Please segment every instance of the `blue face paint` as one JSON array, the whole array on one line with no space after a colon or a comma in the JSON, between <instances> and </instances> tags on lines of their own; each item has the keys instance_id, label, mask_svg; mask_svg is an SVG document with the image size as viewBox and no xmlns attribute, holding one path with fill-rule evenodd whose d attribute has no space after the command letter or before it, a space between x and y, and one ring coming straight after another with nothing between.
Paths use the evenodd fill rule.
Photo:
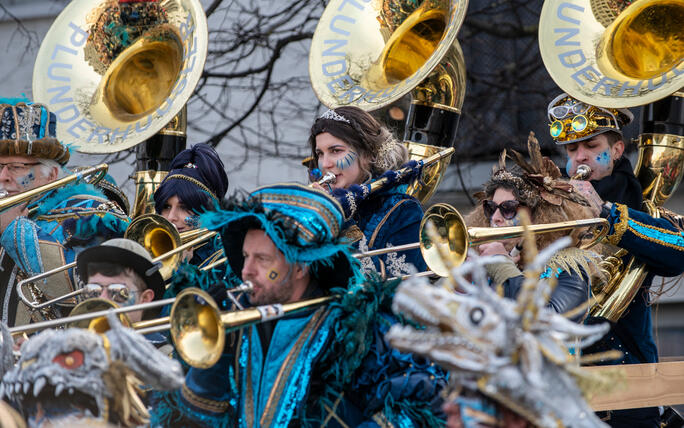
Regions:
<instances>
[{"instance_id":1,"label":"blue face paint","mask_svg":"<svg viewBox=\"0 0 684 428\"><path fill-rule=\"evenodd\" d=\"M572 159L568 158L565 168L566 169L566 173L570 176L575 172L573 170L572 172L573 164Z\"/></svg>"},{"instance_id":2,"label":"blue face paint","mask_svg":"<svg viewBox=\"0 0 684 428\"><path fill-rule=\"evenodd\" d=\"M598 165L607 166L609 166L612 160L610 154L609 149L598 154L595 159Z\"/></svg>"},{"instance_id":3,"label":"blue face paint","mask_svg":"<svg viewBox=\"0 0 684 428\"><path fill-rule=\"evenodd\" d=\"M34 180L35 182L35 176L33 172L33 170L26 175L17 179L17 184L23 188L27 188Z\"/></svg>"},{"instance_id":4,"label":"blue face paint","mask_svg":"<svg viewBox=\"0 0 684 428\"><path fill-rule=\"evenodd\" d=\"M351 166L357 158L357 154L355 152L351 151L349 151L342 159L338 159L335 163L336 167L341 170L343 170Z\"/></svg>"},{"instance_id":5,"label":"blue face paint","mask_svg":"<svg viewBox=\"0 0 684 428\"><path fill-rule=\"evenodd\" d=\"M188 216L184 219L184 223L188 226L192 228L197 228L199 225L199 216L195 215L193 216Z\"/></svg>"}]
</instances>

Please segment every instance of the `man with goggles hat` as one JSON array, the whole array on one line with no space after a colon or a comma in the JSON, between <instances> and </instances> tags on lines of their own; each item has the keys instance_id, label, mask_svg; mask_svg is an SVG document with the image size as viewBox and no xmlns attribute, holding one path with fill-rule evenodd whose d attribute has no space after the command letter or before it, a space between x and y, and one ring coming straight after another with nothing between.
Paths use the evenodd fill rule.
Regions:
<instances>
[{"instance_id":1,"label":"man with goggles hat","mask_svg":"<svg viewBox=\"0 0 684 428\"><path fill-rule=\"evenodd\" d=\"M595 214L607 219L611 225L607 239L613 245L627 250L629 254L622 259L626 263L631 255L647 266L648 273L635 297L618 321L611 324L611 330L601 341L583 351L587 354L615 349L624 353L623 359L609 363L620 364L653 363L658 361L658 355L653 336L649 294L649 289L655 275L668 277L680 275L684 270L684 235L674 223L662 218L654 218L642 211L642 188L628 159L624 156L625 144L623 140L622 129L633 120L633 115L626 109L603 108L586 104L564 93L554 99L548 106L548 117L551 135L557 144L564 147L567 155L566 172L572 177L582 163L593 169L588 181L576 181L574 187L592 203ZM658 408L643 408L615 411L611 412L607 421L612 427L658 427L660 418ZM587 322L601 322L601 319L590 318Z\"/></svg>"}]
</instances>

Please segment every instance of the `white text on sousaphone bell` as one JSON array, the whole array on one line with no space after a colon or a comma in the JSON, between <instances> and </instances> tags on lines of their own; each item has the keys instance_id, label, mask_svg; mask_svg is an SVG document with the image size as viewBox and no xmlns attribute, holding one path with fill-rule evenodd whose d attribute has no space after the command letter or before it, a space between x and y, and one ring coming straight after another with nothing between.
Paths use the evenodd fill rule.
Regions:
<instances>
[{"instance_id":1,"label":"white text on sousaphone bell","mask_svg":"<svg viewBox=\"0 0 684 428\"><path fill-rule=\"evenodd\" d=\"M107 145L119 143L134 135L146 132L154 119L167 113L174 105L175 98L188 87L188 76L197 66L202 68L203 64L197 64L197 36L192 15L188 14L184 22L179 23L178 28L183 51L182 67L170 94L154 112L124 127L111 128L103 126L93 119L91 112L87 111L92 102L89 90L95 88L82 88L77 85L83 82L71 63L78 59L83 60L85 47L88 37L88 32L73 22L68 23L68 29L71 33L68 39L70 45L56 44L49 56L47 71L48 86L47 91L49 98L46 102L51 105L61 127L65 128L69 135L82 141L93 142L97 139L97 144Z\"/></svg>"}]
</instances>

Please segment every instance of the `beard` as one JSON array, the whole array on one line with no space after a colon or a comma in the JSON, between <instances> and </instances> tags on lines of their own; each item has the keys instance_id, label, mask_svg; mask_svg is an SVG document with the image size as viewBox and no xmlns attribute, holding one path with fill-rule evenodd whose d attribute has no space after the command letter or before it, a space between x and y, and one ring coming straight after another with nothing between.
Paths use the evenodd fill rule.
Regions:
<instances>
[{"instance_id":1,"label":"beard","mask_svg":"<svg viewBox=\"0 0 684 428\"><path fill-rule=\"evenodd\" d=\"M248 300L251 305L256 306L275 304L288 302L291 298L293 294L294 284L290 281L283 283L271 283L265 284L251 280L254 285L254 291L248 295Z\"/></svg>"}]
</instances>

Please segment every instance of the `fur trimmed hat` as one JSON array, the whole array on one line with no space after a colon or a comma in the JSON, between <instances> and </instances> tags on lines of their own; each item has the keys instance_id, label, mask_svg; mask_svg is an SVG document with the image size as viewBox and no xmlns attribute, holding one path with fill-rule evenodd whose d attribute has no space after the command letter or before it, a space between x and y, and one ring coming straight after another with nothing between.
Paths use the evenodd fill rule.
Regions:
<instances>
[{"instance_id":1,"label":"fur trimmed hat","mask_svg":"<svg viewBox=\"0 0 684 428\"><path fill-rule=\"evenodd\" d=\"M64 166L70 158L69 148L56 139L56 115L50 112L45 105L33 103L26 99L14 99L0 98L0 156L27 156L42 159L53 160Z\"/></svg>"}]
</instances>

